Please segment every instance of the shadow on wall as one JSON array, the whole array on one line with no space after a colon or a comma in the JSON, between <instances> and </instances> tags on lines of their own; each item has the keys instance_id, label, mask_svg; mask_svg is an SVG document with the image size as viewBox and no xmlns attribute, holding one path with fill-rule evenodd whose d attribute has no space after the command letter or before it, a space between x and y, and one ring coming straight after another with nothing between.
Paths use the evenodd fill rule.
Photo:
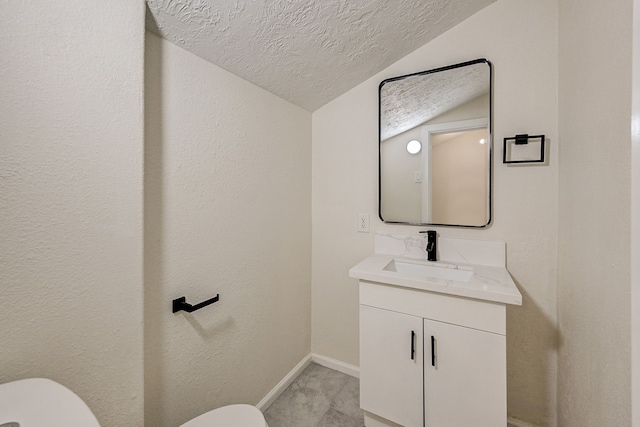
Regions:
<instances>
[{"instance_id":1,"label":"shadow on wall","mask_svg":"<svg viewBox=\"0 0 640 427\"><path fill-rule=\"evenodd\" d=\"M507 306L507 384L509 416L516 420L523 420L536 426L544 426L555 417L555 411L556 381L557 375L555 367L558 344L558 331L557 326L544 312L527 292L525 287L514 278L516 284L522 295L522 306L517 307ZM529 408L539 406L539 402L547 402L543 413L537 412L533 414ZM526 390L515 390L516 385L526 385ZM509 399L511 393L518 394L519 400ZM550 348L549 343L555 343ZM532 330L531 325L536 325ZM513 405L517 400L517 406ZM517 377L517 381L512 380Z\"/></svg>"},{"instance_id":2,"label":"shadow on wall","mask_svg":"<svg viewBox=\"0 0 640 427\"><path fill-rule=\"evenodd\" d=\"M163 315L157 308L163 305L161 288L164 275L163 266L163 215L162 204L163 175L162 171L163 159L163 137L162 122L157 118L162 117L162 50L160 44L152 44L146 41L145 50L156 49L154 53L145 52L145 112L144 116L145 126L144 157L144 235L143 239L144 267L144 385L145 401L144 405L145 425L160 425L159 415L163 404L161 391L167 386L163 381L162 370L161 345ZM149 78L149 74L155 74L154 78ZM168 301L166 309L171 309Z\"/></svg>"},{"instance_id":3,"label":"shadow on wall","mask_svg":"<svg viewBox=\"0 0 640 427\"><path fill-rule=\"evenodd\" d=\"M226 331L234 327L235 322L232 316L228 316L224 319L218 320L215 324L208 327L202 325L193 315L189 314L184 314L185 318L187 321L204 341L209 341L220 335L224 331Z\"/></svg>"}]
</instances>

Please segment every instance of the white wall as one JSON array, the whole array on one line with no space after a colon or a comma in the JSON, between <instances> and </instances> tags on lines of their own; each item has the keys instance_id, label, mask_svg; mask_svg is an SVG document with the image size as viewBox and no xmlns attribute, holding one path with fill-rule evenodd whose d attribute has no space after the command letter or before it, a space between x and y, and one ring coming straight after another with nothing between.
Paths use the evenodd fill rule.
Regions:
<instances>
[{"instance_id":1,"label":"white wall","mask_svg":"<svg viewBox=\"0 0 640 427\"><path fill-rule=\"evenodd\" d=\"M555 426L556 382L556 338L557 228L558 199L557 188L557 12L557 1L499 0L436 39L317 111L313 115L313 158L312 351L358 366L358 298L357 281L348 277L348 269L373 252L373 233L377 231L417 234L417 227L386 225L377 220L377 138L378 116L377 87L383 79L482 57L489 59L494 64L494 218L491 228L480 230L438 228L440 235L507 242L507 266L523 295L523 307L508 308L508 408L510 416L542 426ZM507 167L501 163L503 138L517 133L545 133L550 143L548 165L532 167ZM357 213L369 213L372 219L371 234L356 233Z\"/></svg>"},{"instance_id":2,"label":"white wall","mask_svg":"<svg viewBox=\"0 0 640 427\"><path fill-rule=\"evenodd\" d=\"M632 153L631 166L631 255L631 338L632 342L631 355L631 379L632 427L640 427L640 261L640 212L640 0L633 0L633 26L632 103L632 144L631 149Z\"/></svg>"},{"instance_id":3,"label":"white wall","mask_svg":"<svg viewBox=\"0 0 640 427\"><path fill-rule=\"evenodd\" d=\"M489 143L479 144L481 139L488 140L488 130L485 128L456 133L454 137L446 134L435 135L432 139L432 168L431 177L433 184L432 188L433 205L432 222L442 224L485 224L487 220L487 186L488 168L487 161L489 150ZM438 143L444 135L444 140Z\"/></svg>"},{"instance_id":4,"label":"white wall","mask_svg":"<svg viewBox=\"0 0 640 427\"><path fill-rule=\"evenodd\" d=\"M423 172L422 158L424 151L411 155L407 150L407 143L414 139L420 141L423 147L427 146L426 141L422 141L421 127L419 126L383 141L380 148L381 168L385 177L381 193L383 200L384 209L381 216L388 221L395 221L402 220L412 222L422 222L422 183L415 182L415 172Z\"/></svg>"},{"instance_id":5,"label":"white wall","mask_svg":"<svg viewBox=\"0 0 640 427\"><path fill-rule=\"evenodd\" d=\"M558 297L559 319L559 426L574 426L631 425L630 314L630 192L632 47L632 0L592 0L586 3L578 0L561 0L560 5L560 145L559 288Z\"/></svg>"},{"instance_id":6,"label":"white wall","mask_svg":"<svg viewBox=\"0 0 640 427\"><path fill-rule=\"evenodd\" d=\"M0 383L27 377L48 377L70 387L86 401L104 427L143 425L143 328L142 319L143 287L142 234L144 1L115 0L108 2L69 0L62 2L0 2L0 202Z\"/></svg>"},{"instance_id":7,"label":"white wall","mask_svg":"<svg viewBox=\"0 0 640 427\"><path fill-rule=\"evenodd\" d=\"M203 412L232 403L256 404L310 351L311 173L311 114L223 70L154 35L147 32L146 83L145 210L145 356L146 426L176 426ZM193 304L220 293L220 301L193 314L171 313L171 300L184 295Z\"/></svg>"}]
</instances>

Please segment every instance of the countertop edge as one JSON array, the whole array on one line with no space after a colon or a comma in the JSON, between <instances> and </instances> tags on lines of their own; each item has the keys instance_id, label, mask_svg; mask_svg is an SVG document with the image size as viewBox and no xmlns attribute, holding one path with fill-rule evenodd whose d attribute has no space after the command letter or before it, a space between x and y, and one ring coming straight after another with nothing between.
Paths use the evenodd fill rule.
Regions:
<instances>
[{"instance_id":1,"label":"countertop edge","mask_svg":"<svg viewBox=\"0 0 640 427\"><path fill-rule=\"evenodd\" d=\"M383 254L373 254L360 262L349 270L349 277L361 280L408 288L447 295L456 296L491 302L520 306L522 305L522 296L506 268L498 267L476 266L472 264L467 265L480 269L502 270L506 275L508 282L505 283L507 292L496 292L491 290L481 289L476 290L454 285L455 281L436 282L425 279L415 279L411 277L396 277L392 274L381 274L374 271L364 271L364 269L370 270L374 268L380 270L393 259L403 258L398 256Z\"/></svg>"}]
</instances>

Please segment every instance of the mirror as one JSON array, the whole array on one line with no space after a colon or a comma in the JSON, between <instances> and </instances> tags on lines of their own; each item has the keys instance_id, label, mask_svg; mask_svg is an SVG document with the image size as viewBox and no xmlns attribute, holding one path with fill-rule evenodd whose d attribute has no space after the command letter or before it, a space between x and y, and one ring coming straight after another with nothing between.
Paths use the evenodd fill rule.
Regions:
<instances>
[{"instance_id":1,"label":"mirror","mask_svg":"<svg viewBox=\"0 0 640 427\"><path fill-rule=\"evenodd\" d=\"M379 86L379 216L383 222L422 225L437 225L471 227L485 227L491 222L491 154L492 150L491 117L491 63L484 58L473 61L385 80Z\"/></svg>"}]
</instances>

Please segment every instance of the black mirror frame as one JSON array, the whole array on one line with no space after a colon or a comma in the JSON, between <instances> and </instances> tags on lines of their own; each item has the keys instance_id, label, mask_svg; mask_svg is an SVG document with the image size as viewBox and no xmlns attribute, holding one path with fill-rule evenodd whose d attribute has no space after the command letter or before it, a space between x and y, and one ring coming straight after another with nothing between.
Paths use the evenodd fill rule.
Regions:
<instances>
[{"instance_id":1,"label":"black mirror frame","mask_svg":"<svg viewBox=\"0 0 640 427\"><path fill-rule=\"evenodd\" d=\"M484 58L474 60L429 70L386 79L381 82L378 89L378 178L378 216L381 221L388 224L398 224L420 226L435 226L450 227L471 228L480 229L487 228L491 225L493 217L493 199L492 195L493 189L493 66L491 62ZM381 162L382 108L381 91L383 86L390 82L410 77L431 74L471 65L483 63L489 66L489 116L488 121L489 141L489 152L488 213L487 223L480 225L467 225L449 224L391 221L385 220L382 216L382 189Z\"/></svg>"}]
</instances>

